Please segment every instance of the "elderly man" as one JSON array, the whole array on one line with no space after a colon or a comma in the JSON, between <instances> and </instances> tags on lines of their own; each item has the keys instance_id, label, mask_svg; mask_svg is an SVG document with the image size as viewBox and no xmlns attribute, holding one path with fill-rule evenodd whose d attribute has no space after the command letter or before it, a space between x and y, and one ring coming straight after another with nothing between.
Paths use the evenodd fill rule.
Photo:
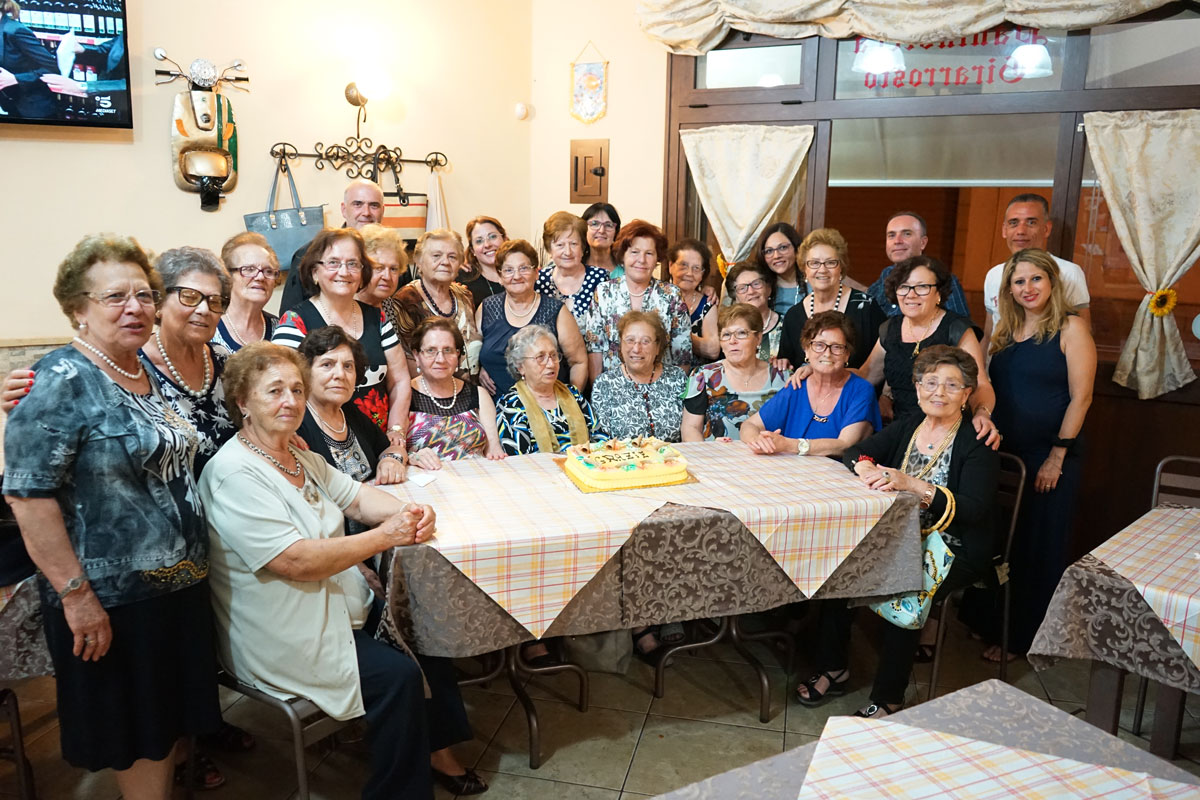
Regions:
<instances>
[{"instance_id":1,"label":"elderly man","mask_svg":"<svg viewBox=\"0 0 1200 800\"><path fill-rule=\"evenodd\" d=\"M356 178L346 187L340 209L345 223L343 227L348 226L358 229L372 223L380 223L384 215L384 195L379 185L373 181L365 178ZM281 300L280 314L294 307L307 298L300 283L298 267L307 250L306 245L297 250L292 256L290 269ZM398 288L411 280L407 274L401 274Z\"/></svg>"},{"instance_id":2,"label":"elderly man","mask_svg":"<svg viewBox=\"0 0 1200 800\"><path fill-rule=\"evenodd\" d=\"M1052 228L1047 200L1039 194L1019 194L1008 203L1001 228L1001 234L1012 254L1028 248L1046 249L1047 240ZM1067 300L1079 313L1082 318L1090 323L1090 314L1088 308L1090 301L1086 276L1081 267L1051 254L1059 268ZM984 328L983 346L986 353L994 324L999 320L998 298L1000 291L1004 263L991 267L986 276L984 284L984 302L987 313Z\"/></svg>"},{"instance_id":3,"label":"elderly man","mask_svg":"<svg viewBox=\"0 0 1200 800\"><path fill-rule=\"evenodd\" d=\"M890 317L898 316L900 312L899 306L889 301L884 288L885 281L895 265L911 257L922 255L928 243L927 228L924 218L912 211L899 211L892 215L887 222L885 245L886 253L891 264L883 269L878 279L866 291L886 313ZM951 295L945 300L945 307L949 310L969 318L970 314L961 285L956 276L951 275Z\"/></svg>"}]
</instances>

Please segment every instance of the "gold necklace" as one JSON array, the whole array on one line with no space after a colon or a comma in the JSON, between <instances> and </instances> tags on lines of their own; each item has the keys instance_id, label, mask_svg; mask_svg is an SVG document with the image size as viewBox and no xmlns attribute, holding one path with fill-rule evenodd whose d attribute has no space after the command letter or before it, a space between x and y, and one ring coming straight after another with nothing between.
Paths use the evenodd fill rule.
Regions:
<instances>
[{"instance_id":1,"label":"gold necklace","mask_svg":"<svg viewBox=\"0 0 1200 800\"><path fill-rule=\"evenodd\" d=\"M951 426L935 452L929 456L929 460L919 473L912 476L920 481L931 470L950 443L960 427L962 420L961 415L958 420ZM918 434L928 423L927 418L915 429L909 441L900 469L907 474L910 460Z\"/></svg>"},{"instance_id":2,"label":"gold necklace","mask_svg":"<svg viewBox=\"0 0 1200 800\"><path fill-rule=\"evenodd\" d=\"M919 339L918 338L913 353L914 358L919 354L922 343L928 337L933 326L938 320L939 316L936 311L933 319L927 324ZM915 324L909 321L910 331L915 338L916 335Z\"/></svg>"}]
</instances>

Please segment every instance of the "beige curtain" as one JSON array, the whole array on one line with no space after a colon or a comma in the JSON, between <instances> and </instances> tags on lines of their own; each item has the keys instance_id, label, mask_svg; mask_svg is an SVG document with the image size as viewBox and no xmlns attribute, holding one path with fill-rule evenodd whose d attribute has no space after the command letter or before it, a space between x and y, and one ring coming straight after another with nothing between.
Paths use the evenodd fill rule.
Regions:
<instances>
[{"instance_id":1,"label":"beige curtain","mask_svg":"<svg viewBox=\"0 0 1200 800\"><path fill-rule=\"evenodd\" d=\"M1200 256L1200 139L1200 110L1098 112L1084 114L1089 151L1118 236L1138 280L1148 293L1141 303L1114 373L1114 381L1137 391L1140 399L1149 399L1174 390L1195 379L1173 315L1156 316L1148 310L1152 293L1175 285Z\"/></svg>"},{"instance_id":2,"label":"beige curtain","mask_svg":"<svg viewBox=\"0 0 1200 800\"><path fill-rule=\"evenodd\" d=\"M703 208L727 262L732 263L748 257L757 238L770 222L773 213L785 198L803 163L814 134L814 126L780 126L724 125L681 131L680 135L687 162Z\"/></svg>"},{"instance_id":3,"label":"beige curtain","mask_svg":"<svg viewBox=\"0 0 1200 800\"><path fill-rule=\"evenodd\" d=\"M715 47L733 30L790 39L818 35L834 38L848 38L856 35L890 42L929 43L985 31L1006 21L1022 26L1057 30L1087 28L1132 17L1166 4L1170 0L1117 0L1113 2L1088 2L1076 0L638 0L639 25L651 37L663 43L671 52L683 55L702 55Z\"/></svg>"}]
</instances>

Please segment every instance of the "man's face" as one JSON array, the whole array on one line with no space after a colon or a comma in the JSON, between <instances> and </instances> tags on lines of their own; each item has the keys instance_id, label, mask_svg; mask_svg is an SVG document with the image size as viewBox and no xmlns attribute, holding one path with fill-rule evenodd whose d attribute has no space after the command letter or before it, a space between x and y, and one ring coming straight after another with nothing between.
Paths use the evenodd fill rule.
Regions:
<instances>
[{"instance_id":1,"label":"man's face","mask_svg":"<svg viewBox=\"0 0 1200 800\"><path fill-rule=\"evenodd\" d=\"M1028 248L1037 248L1044 249L1051 230L1051 223L1046 217L1045 212L1040 203L1032 202L1013 203L1007 208L1001 230L1001 234L1012 253Z\"/></svg>"},{"instance_id":2,"label":"man's face","mask_svg":"<svg viewBox=\"0 0 1200 800\"><path fill-rule=\"evenodd\" d=\"M893 264L897 264L911 257L922 255L929 239L924 233L920 221L910 215L901 215L890 220L887 226L885 246L888 258Z\"/></svg>"},{"instance_id":3,"label":"man's face","mask_svg":"<svg viewBox=\"0 0 1200 800\"><path fill-rule=\"evenodd\" d=\"M346 191L341 207L343 217L349 226L358 229L368 224L381 222L384 214L383 199L382 193L376 187L364 184L355 184Z\"/></svg>"}]
</instances>

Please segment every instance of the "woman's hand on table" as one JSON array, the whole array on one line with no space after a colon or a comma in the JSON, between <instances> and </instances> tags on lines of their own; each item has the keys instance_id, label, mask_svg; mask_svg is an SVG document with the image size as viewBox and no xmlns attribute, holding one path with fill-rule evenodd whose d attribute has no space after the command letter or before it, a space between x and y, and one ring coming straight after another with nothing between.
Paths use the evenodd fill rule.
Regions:
<instances>
[{"instance_id":1,"label":"woman's hand on table","mask_svg":"<svg viewBox=\"0 0 1200 800\"><path fill-rule=\"evenodd\" d=\"M1042 464L1035 478L1035 490L1039 493L1047 493L1056 488L1058 481L1062 474L1062 463L1050 455Z\"/></svg>"},{"instance_id":2,"label":"woman's hand on table","mask_svg":"<svg viewBox=\"0 0 1200 800\"><path fill-rule=\"evenodd\" d=\"M783 453L796 453L796 440L783 436L779 430L774 431L764 431L755 438L746 442L753 452L763 455L771 455Z\"/></svg>"},{"instance_id":3,"label":"woman's hand on table","mask_svg":"<svg viewBox=\"0 0 1200 800\"><path fill-rule=\"evenodd\" d=\"M63 599L63 609L65 618L74 636L73 654L87 661L97 661L107 653L112 643L112 632L108 615L89 585L80 590L75 591Z\"/></svg>"},{"instance_id":4,"label":"woman's hand on table","mask_svg":"<svg viewBox=\"0 0 1200 800\"><path fill-rule=\"evenodd\" d=\"M416 518L416 527L415 538L417 543L425 542L434 537L436 529L436 514L431 506L424 504L410 504L405 508L405 513L409 513Z\"/></svg>"},{"instance_id":5,"label":"woman's hand on table","mask_svg":"<svg viewBox=\"0 0 1200 800\"><path fill-rule=\"evenodd\" d=\"M812 374L813 368L808 364L802 364L794 372L788 382L787 386L797 390L802 388L803 381Z\"/></svg>"},{"instance_id":6,"label":"woman's hand on table","mask_svg":"<svg viewBox=\"0 0 1200 800\"><path fill-rule=\"evenodd\" d=\"M493 447L489 445L486 451L486 457L488 460L497 461L506 459L506 454L500 446Z\"/></svg>"},{"instance_id":7,"label":"woman's hand on table","mask_svg":"<svg viewBox=\"0 0 1200 800\"><path fill-rule=\"evenodd\" d=\"M371 482L377 485L392 485L404 482L407 474L407 463L403 458L404 452L399 450L400 460L388 454L398 452L389 448L379 459L374 480Z\"/></svg>"},{"instance_id":8,"label":"woman's hand on table","mask_svg":"<svg viewBox=\"0 0 1200 800\"><path fill-rule=\"evenodd\" d=\"M409 455L409 464L428 470L437 470L441 469L441 463L439 458L435 452L429 448L424 448Z\"/></svg>"},{"instance_id":9,"label":"woman's hand on table","mask_svg":"<svg viewBox=\"0 0 1200 800\"><path fill-rule=\"evenodd\" d=\"M989 412L982 408L972 416L972 424L977 433L977 439L985 440L985 444L994 450L998 450L1002 437L998 429L992 420Z\"/></svg>"},{"instance_id":10,"label":"woman's hand on table","mask_svg":"<svg viewBox=\"0 0 1200 800\"><path fill-rule=\"evenodd\" d=\"M405 546L424 542L433 537L436 516L431 506L409 503L403 509L384 520L378 530L383 533L389 546Z\"/></svg>"},{"instance_id":11,"label":"woman's hand on table","mask_svg":"<svg viewBox=\"0 0 1200 800\"><path fill-rule=\"evenodd\" d=\"M0 388L0 410L7 414L27 395L32 388L34 381L34 372L25 368L11 371Z\"/></svg>"}]
</instances>

